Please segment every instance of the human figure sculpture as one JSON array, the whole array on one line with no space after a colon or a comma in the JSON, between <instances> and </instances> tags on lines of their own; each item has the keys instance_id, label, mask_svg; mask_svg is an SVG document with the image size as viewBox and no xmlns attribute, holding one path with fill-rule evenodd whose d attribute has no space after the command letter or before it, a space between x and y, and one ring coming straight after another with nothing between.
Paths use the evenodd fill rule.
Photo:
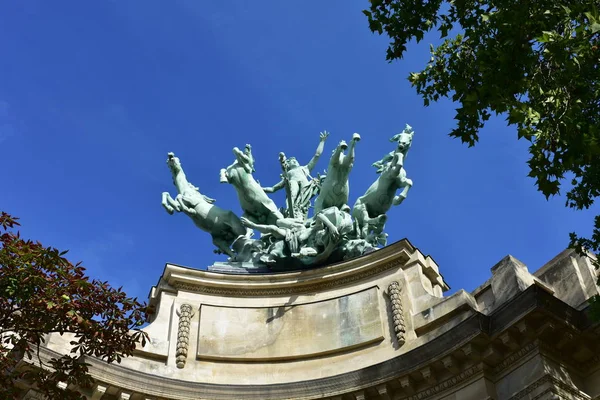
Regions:
<instances>
[{"instance_id":1,"label":"human figure sculpture","mask_svg":"<svg viewBox=\"0 0 600 400\"><path fill-rule=\"evenodd\" d=\"M256 224L244 218L240 219L245 226L268 235L272 235L274 242L260 260L267 264L273 264L287 257L292 257L298 259L305 265L313 265L322 262L328 258L342 240L347 238L348 234L354 230L353 222L349 213L350 209L346 206L343 211L333 206L318 213L307 225L290 228L284 228L273 225Z\"/></svg>"},{"instance_id":2,"label":"human figure sculpture","mask_svg":"<svg viewBox=\"0 0 600 400\"><path fill-rule=\"evenodd\" d=\"M394 137L398 144L390 162L385 162L387 155L377 164L381 163L381 167L377 165L380 175L374 183L369 187L364 195L358 198L353 207L352 214L357 223L359 235L362 239L367 239L374 244L386 245L386 236L382 233L387 218L386 214L393 205L399 205L406 199L408 192L414 183L408 178L403 167L403 162L412 142L414 132L408 125L406 130ZM401 193L396 195L397 189L402 189Z\"/></svg>"},{"instance_id":3,"label":"human figure sculpture","mask_svg":"<svg viewBox=\"0 0 600 400\"><path fill-rule=\"evenodd\" d=\"M306 165L301 166L295 157L286 158L286 156L283 152L279 154L279 160L283 171L281 180L273 186L263 188L266 193L273 193L283 188L286 188L286 217L295 218L303 220L306 219L311 199L317 194L321 180L312 178L310 174L316 165L323 151L324 145L329 133L325 131L320 133L320 141L314 155Z\"/></svg>"},{"instance_id":4,"label":"human figure sculpture","mask_svg":"<svg viewBox=\"0 0 600 400\"><path fill-rule=\"evenodd\" d=\"M349 185L348 181L349 175L352 169L355 157L355 145L360 139L360 135L354 132L351 142L349 146L342 140L332 154L330 159L326 177L321 187L320 192L315 201L314 210L314 215L318 214L322 210L331 207L336 207L341 208L348 203L349 191ZM348 149L348 153L344 154L345 149Z\"/></svg>"},{"instance_id":5,"label":"human figure sculpture","mask_svg":"<svg viewBox=\"0 0 600 400\"><path fill-rule=\"evenodd\" d=\"M232 243L237 239L248 234L247 230L240 220L232 211L223 209L215 205L215 200L200 193L198 188L191 184L187 179L180 162L179 158L175 157L174 153L168 153L167 164L171 172L178 194L174 200L167 191L162 193L162 204L168 213L182 212L189 216L197 227L211 235L213 244L218 248L217 252L223 253L233 257L237 256L231 249Z\"/></svg>"}]
</instances>

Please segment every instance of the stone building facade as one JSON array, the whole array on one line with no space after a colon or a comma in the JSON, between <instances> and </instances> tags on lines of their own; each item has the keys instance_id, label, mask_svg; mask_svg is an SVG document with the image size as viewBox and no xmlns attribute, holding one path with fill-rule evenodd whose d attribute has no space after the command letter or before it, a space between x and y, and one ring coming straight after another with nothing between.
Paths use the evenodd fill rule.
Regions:
<instances>
[{"instance_id":1,"label":"stone building facade","mask_svg":"<svg viewBox=\"0 0 600 400\"><path fill-rule=\"evenodd\" d=\"M160 281L150 292L150 303L154 310L153 319L145 329L151 340L134 355L113 366L89 357L90 372L98 384L87 394L90 399L140 400L145 399L411 399L477 400L540 399L600 399L600 327L586 315L587 300L598 292L596 271L588 260L567 249L534 273L512 256L507 256L491 269L491 278L471 293L462 290L445 297L448 287L434 261L404 240L364 256L329 266L304 271L266 274L236 274L196 270L167 263ZM68 337L52 336L42 354L46 358L68 350ZM23 398L36 398L32 391Z\"/></svg>"}]
</instances>

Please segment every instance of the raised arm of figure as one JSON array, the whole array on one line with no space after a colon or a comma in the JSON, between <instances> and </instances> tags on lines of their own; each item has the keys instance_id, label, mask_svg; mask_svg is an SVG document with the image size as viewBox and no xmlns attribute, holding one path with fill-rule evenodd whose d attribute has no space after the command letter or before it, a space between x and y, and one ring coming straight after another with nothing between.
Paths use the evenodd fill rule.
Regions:
<instances>
[{"instance_id":1,"label":"raised arm of figure","mask_svg":"<svg viewBox=\"0 0 600 400\"><path fill-rule=\"evenodd\" d=\"M285 187L285 182L282 178L282 180L273 186L271 187L264 187L261 189L263 189L265 193L273 193Z\"/></svg>"},{"instance_id":2,"label":"raised arm of figure","mask_svg":"<svg viewBox=\"0 0 600 400\"><path fill-rule=\"evenodd\" d=\"M309 162L306 166L310 172L311 171L312 171L316 165L324 149L324 145L326 140L329 135L329 132L325 131L320 133L320 141L314 156L313 156Z\"/></svg>"}]
</instances>

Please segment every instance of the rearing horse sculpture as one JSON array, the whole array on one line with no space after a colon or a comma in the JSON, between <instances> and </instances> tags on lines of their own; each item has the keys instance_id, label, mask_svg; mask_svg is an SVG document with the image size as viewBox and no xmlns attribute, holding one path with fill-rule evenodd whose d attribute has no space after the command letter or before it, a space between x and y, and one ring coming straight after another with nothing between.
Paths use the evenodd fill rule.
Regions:
<instances>
[{"instance_id":1,"label":"rearing horse sculpture","mask_svg":"<svg viewBox=\"0 0 600 400\"><path fill-rule=\"evenodd\" d=\"M236 158L233 164L220 171L220 183L229 183L234 186L243 212L243 216L252 222L259 224L277 225L277 221L285 219L275 204L267 195L263 189L255 179L252 174L254 171L254 159L252 155L251 146L247 144L243 152L237 146L232 150Z\"/></svg>"},{"instance_id":2,"label":"rearing horse sculpture","mask_svg":"<svg viewBox=\"0 0 600 400\"><path fill-rule=\"evenodd\" d=\"M371 241L379 240L379 244L385 245L385 237L382 237L384 225L387 218L386 214L392 206L401 204L406 198L409 190L413 184L412 180L408 179L403 166L404 159L411 145L414 132L408 124L403 132L393 137L391 141L398 142L397 150L387 155L380 161L372 164L378 168L379 177L369 188L364 195L358 198L353 207L352 214L358 224L358 232L361 238L367 239L370 233L376 236ZM399 195L394 195L398 189L403 189Z\"/></svg>"},{"instance_id":3,"label":"rearing horse sculpture","mask_svg":"<svg viewBox=\"0 0 600 400\"><path fill-rule=\"evenodd\" d=\"M238 217L231 211L222 209L214 204L215 200L200 193L197 187L188 182L179 159L172 153L168 153L167 163L172 174L174 183L179 193L174 200L167 191L162 193L162 204L169 214L173 214L174 211L183 212L191 218L196 226L212 235L213 244L217 247L219 253L224 253L234 258L235 254L231 249L232 243L241 236L247 235L247 230Z\"/></svg>"},{"instance_id":4,"label":"rearing horse sculpture","mask_svg":"<svg viewBox=\"0 0 600 400\"><path fill-rule=\"evenodd\" d=\"M316 215L322 210L334 206L340 209L348 203L349 191L349 185L348 181L349 175L352 169L355 157L355 145L360 139L359 133L354 133L349 147L343 139L333 152L328 165L326 176L314 205L314 215ZM344 154L345 149L348 149L348 153Z\"/></svg>"}]
</instances>

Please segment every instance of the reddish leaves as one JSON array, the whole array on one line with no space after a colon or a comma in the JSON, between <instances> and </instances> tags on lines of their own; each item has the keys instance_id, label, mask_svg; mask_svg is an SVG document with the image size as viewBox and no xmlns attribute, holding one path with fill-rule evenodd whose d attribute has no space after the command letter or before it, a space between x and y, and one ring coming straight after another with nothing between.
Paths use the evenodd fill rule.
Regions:
<instances>
[{"instance_id":1,"label":"reddish leaves","mask_svg":"<svg viewBox=\"0 0 600 400\"><path fill-rule=\"evenodd\" d=\"M91 355L112 362L132 354L138 342L145 343L146 335L138 329L145 322L145 306L134 299L129 298L121 289L114 289L108 283L90 279L84 274L85 270L80 264L73 264L63 257L66 253L30 240L23 240L13 228L20 225L14 217L2 211L0 215L0 306L0 333L2 337L0 348L0 398L16 397L15 381L24 378L32 383L49 398L64 399L83 399L76 391L59 389L56 385L60 381L83 388L91 383L86 364L81 362L81 355ZM38 368L25 370L18 367L23 358L33 359L37 366L42 362L37 355L37 347L43 343L46 333L71 333L75 335L70 354L45 364L51 370Z\"/></svg>"}]
</instances>

